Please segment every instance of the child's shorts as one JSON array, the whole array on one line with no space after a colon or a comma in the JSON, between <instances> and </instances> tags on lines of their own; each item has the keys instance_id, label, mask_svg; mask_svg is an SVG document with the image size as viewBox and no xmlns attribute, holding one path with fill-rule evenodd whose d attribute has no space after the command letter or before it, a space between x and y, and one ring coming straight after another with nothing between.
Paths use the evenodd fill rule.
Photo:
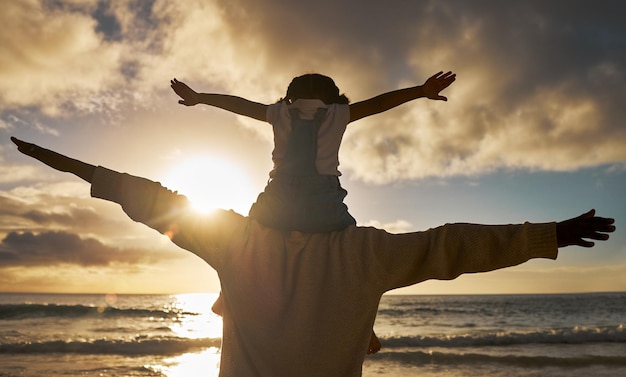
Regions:
<instances>
[{"instance_id":1,"label":"child's shorts","mask_svg":"<svg viewBox=\"0 0 626 377\"><path fill-rule=\"evenodd\" d=\"M285 231L300 231L310 233L316 233L338 231L350 225L355 225L357 221L349 214L347 206L342 202L348 192L341 187L337 176L327 175L313 175L309 176L282 176L273 178L259 196L250 209L249 216L266 226Z\"/></svg>"}]
</instances>

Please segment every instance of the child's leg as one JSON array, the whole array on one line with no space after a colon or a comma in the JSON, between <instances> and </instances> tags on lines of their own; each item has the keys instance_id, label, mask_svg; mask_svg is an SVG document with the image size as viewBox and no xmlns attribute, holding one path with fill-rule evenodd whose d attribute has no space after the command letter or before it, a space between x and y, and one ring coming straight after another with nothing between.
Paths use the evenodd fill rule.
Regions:
<instances>
[{"instance_id":1,"label":"child's leg","mask_svg":"<svg viewBox=\"0 0 626 377\"><path fill-rule=\"evenodd\" d=\"M211 308L214 313L220 316L223 316L223 302L221 292L220 293L218 297L212 306L212 308Z\"/></svg>"},{"instance_id":2,"label":"child's leg","mask_svg":"<svg viewBox=\"0 0 626 377\"><path fill-rule=\"evenodd\" d=\"M322 108L316 112L314 119L301 119L296 108L291 109L291 131L288 137L285 154L282 158L282 162L278 164L271 180L250 209L249 216L266 226L287 231L298 231L313 233L339 231L351 225L356 225L356 221L348 212L347 206L342 202L347 193L340 185L337 175L319 175L316 167L318 134L326 109Z\"/></svg>"},{"instance_id":3,"label":"child's leg","mask_svg":"<svg viewBox=\"0 0 626 377\"><path fill-rule=\"evenodd\" d=\"M355 219L349 214L347 206L342 202L347 193L340 185L337 176L314 175L312 176L283 176L275 178L266 186L264 192L260 194L250 210L249 216L266 226L282 230L291 231L295 230L310 233L315 233L339 231L350 225L356 225Z\"/></svg>"},{"instance_id":4,"label":"child's leg","mask_svg":"<svg viewBox=\"0 0 626 377\"><path fill-rule=\"evenodd\" d=\"M372 329L372 334L370 340L367 352L367 354L374 354L378 352L381 348L382 346L380 341L373 330Z\"/></svg>"}]
</instances>

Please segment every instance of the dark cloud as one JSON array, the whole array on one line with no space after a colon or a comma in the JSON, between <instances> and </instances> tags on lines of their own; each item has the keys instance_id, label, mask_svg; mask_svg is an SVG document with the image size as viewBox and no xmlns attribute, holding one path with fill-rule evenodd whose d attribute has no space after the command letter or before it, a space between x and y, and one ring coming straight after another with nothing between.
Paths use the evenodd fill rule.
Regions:
<instances>
[{"instance_id":1,"label":"dark cloud","mask_svg":"<svg viewBox=\"0 0 626 377\"><path fill-rule=\"evenodd\" d=\"M23 204L13 199L0 195L0 216L15 215L23 211Z\"/></svg>"},{"instance_id":2,"label":"dark cloud","mask_svg":"<svg viewBox=\"0 0 626 377\"><path fill-rule=\"evenodd\" d=\"M405 3L405 7L413 7L415 39L404 48L410 50L415 72L450 68L458 73L458 80L448 92L450 102L445 104L417 104L400 108L395 124L378 117L376 127L360 129L345 143L343 165L365 180L383 183L390 181L425 177L487 173L496 169L574 170L582 167L618 163L626 158L625 109L617 99L626 97L626 78L619 67L626 66L626 27L618 15L626 12L626 3L613 2L602 8L579 2L565 10L551 2L470 2ZM407 146L397 153L398 148L380 149L380 142L368 147L381 128L385 130L384 145ZM407 16L401 16L397 23L404 24Z\"/></svg>"},{"instance_id":3,"label":"dark cloud","mask_svg":"<svg viewBox=\"0 0 626 377\"><path fill-rule=\"evenodd\" d=\"M112 13L109 7L109 2L99 1L96 9L93 14L94 19L98 22L95 31L104 34L104 40L109 41L120 41L122 38L122 30L121 25L115 14Z\"/></svg>"},{"instance_id":4,"label":"dark cloud","mask_svg":"<svg viewBox=\"0 0 626 377\"><path fill-rule=\"evenodd\" d=\"M31 227L40 228L55 226L56 227L76 227L78 223L82 229L99 228L104 227L106 220L93 209L89 206L72 206L72 202L77 202L76 198L61 198L48 195L42 195L38 196L36 201L32 202L26 202L17 200L0 194L0 216L3 220L0 224L0 229L7 224L7 218L16 223L27 221ZM54 205L59 205L63 206L63 211L54 210Z\"/></svg>"},{"instance_id":5,"label":"dark cloud","mask_svg":"<svg viewBox=\"0 0 626 377\"><path fill-rule=\"evenodd\" d=\"M93 238L82 238L75 234L62 231L50 231L37 234L30 232L11 232L0 242L0 267L31 266L75 265L84 267L95 266L107 266L117 264L155 263L159 259L167 259L171 258L161 253L150 250L138 249L126 249L109 246Z\"/></svg>"}]
</instances>

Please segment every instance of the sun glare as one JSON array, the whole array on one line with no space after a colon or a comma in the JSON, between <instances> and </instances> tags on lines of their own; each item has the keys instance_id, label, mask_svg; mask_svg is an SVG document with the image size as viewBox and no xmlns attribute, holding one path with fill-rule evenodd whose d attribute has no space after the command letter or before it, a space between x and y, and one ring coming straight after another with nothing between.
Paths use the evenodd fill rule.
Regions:
<instances>
[{"instance_id":1,"label":"sun glare","mask_svg":"<svg viewBox=\"0 0 626 377\"><path fill-rule=\"evenodd\" d=\"M249 209L256 196L252 189L248 178L238 167L226 160L208 156L198 156L188 158L175 165L173 169L165 175L162 181L163 185L188 197L195 209L199 211L206 212L216 209L231 209L246 216Z\"/></svg>"},{"instance_id":2,"label":"sun glare","mask_svg":"<svg viewBox=\"0 0 626 377\"><path fill-rule=\"evenodd\" d=\"M169 326L177 338L188 340L193 339L219 339L222 335L222 319L211 311L212 304L219 295L214 293L197 293L195 294L181 294L172 296L173 300L165 309L176 310L186 314L182 315L179 321ZM148 363L145 367L164 376L171 377L202 377L218 376L219 372L220 351L218 347L214 346L199 350L189 350L189 352Z\"/></svg>"}]
</instances>

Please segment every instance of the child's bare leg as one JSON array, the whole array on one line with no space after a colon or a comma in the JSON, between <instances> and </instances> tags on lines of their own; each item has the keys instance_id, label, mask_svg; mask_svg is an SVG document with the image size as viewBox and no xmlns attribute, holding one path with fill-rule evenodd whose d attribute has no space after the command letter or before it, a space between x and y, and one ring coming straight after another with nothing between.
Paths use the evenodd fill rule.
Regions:
<instances>
[{"instance_id":1,"label":"child's bare leg","mask_svg":"<svg viewBox=\"0 0 626 377\"><path fill-rule=\"evenodd\" d=\"M223 302L221 292L220 293L218 297L211 308L214 313L220 316L223 316Z\"/></svg>"},{"instance_id":2,"label":"child's bare leg","mask_svg":"<svg viewBox=\"0 0 626 377\"><path fill-rule=\"evenodd\" d=\"M380 350L382 346L380 341L373 330L372 331L372 332L367 352L367 354L374 354L380 351Z\"/></svg>"}]
</instances>

